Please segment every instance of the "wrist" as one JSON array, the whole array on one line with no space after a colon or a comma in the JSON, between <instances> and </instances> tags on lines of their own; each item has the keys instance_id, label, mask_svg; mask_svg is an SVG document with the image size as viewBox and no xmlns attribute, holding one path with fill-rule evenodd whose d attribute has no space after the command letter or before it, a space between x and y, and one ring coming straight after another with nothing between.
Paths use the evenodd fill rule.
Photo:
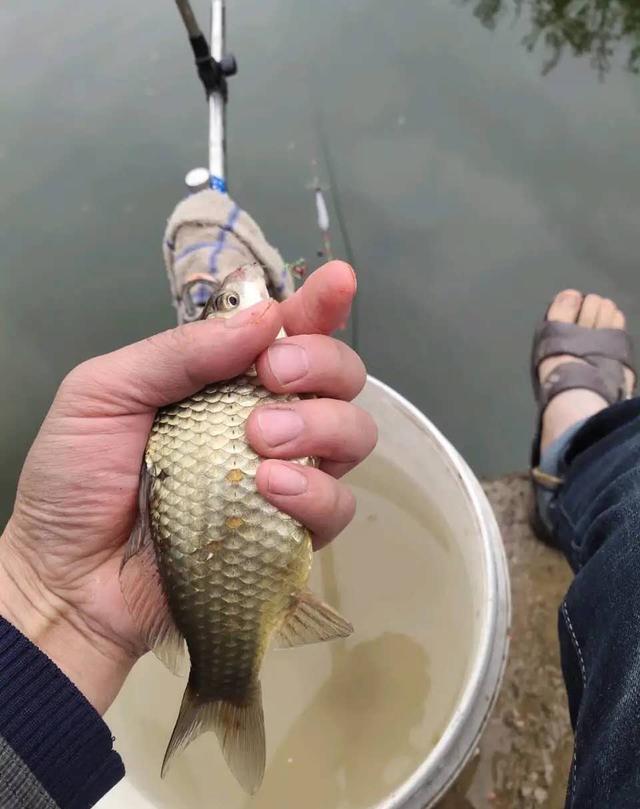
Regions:
<instances>
[{"instance_id":1,"label":"wrist","mask_svg":"<svg viewBox=\"0 0 640 809\"><path fill-rule=\"evenodd\" d=\"M101 715L107 710L121 688L135 661L136 657L112 641L89 629L76 609L62 598L49 591L43 584L32 567L13 546L9 525L0 538L0 614L56 664Z\"/></svg>"}]
</instances>

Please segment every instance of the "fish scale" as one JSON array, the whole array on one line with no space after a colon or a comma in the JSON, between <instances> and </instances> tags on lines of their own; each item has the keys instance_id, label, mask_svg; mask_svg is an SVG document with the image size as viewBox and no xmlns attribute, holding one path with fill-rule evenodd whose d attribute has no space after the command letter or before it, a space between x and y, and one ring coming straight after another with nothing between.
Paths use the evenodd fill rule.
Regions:
<instances>
[{"instance_id":1,"label":"fish scale","mask_svg":"<svg viewBox=\"0 0 640 809\"><path fill-rule=\"evenodd\" d=\"M256 376L243 376L229 382L208 387L193 397L158 411L147 447L146 460L156 479L150 497L150 518L157 558L173 618L187 643L192 663L192 681L199 694L215 693L221 686L241 702L257 676L268 640L277 622L289 608L291 596L303 587L310 572L312 548L309 533L303 526L265 501L255 488L255 475L261 459L244 439L245 424L254 407L271 403L281 404L297 400L297 396L273 394L259 384ZM245 576L253 567L260 575ZM304 464L312 463L309 458L298 461ZM212 557L202 557L203 549ZM194 589L202 596L194 599Z\"/></svg>"},{"instance_id":2,"label":"fish scale","mask_svg":"<svg viewBox=\"0 0 640 809\"><path fill-rule=\"evenodd\" d=\"M261 385L254 368L244 375L208 386L185 400L158 410L147 443L142 473L138 519L125 554L121 575L122 592L144 641L173 669L186 640L191 666L189 680L163 765L163 775L171 758L204 731L215 730L230 768L247 791L255 792L262 779L265 763L265 742L259 673L265 652L274 636L280 645L290 646L347 636L353 629L344 619L306 590L313 555L309 530L265 500L257 491L255 479L261 459L245 440L246 421L257 406L291 404L301 397L272 393ZM225 279L222 295L249 305L256 293L264 298L267 294L261 270L245 267ZM313 458L300 458L296 463L313 466ZM223 316L207 306L210 316Z\"/></svg>"}]
</instances>

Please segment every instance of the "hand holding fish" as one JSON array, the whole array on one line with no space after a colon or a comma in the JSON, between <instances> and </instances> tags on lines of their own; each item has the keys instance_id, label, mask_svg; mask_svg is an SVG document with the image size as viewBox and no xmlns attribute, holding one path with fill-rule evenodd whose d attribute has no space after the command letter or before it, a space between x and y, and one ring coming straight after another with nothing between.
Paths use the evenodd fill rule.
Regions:
<instances>
[{"instance_id":1,"label":"hand holding fish","mask_svg":"<svg viewBox=\"0 0 640 809\"><path fill-rule=\"evenodd\" d=\"M327 335L346 321L355 291L355 276L348 266L336 261L317 271L293 297L283 303L263 302L228 319L209 319L179 327L80 365L63 381L25 463L20 480L14 510L0 543L0 612L51 657L101 713L106 711L143 648L120 588L119 575L124 549L137 513L140 466L157 409L190 396L211 383L241 375L255 362L260 383L274 393L316 394L319 398L291 401L284 410L274 406L253 411L246 428L247 440L264 460L257 470L256 485L260 495L310 529L315 548L332 539L349 523L354 511L353 496L337 478L364 459L376 442L376 429L370 417L350 402L364 385L365 369L355 352ZM318 467L290 463L292 459L313 455L321 460ZM273 344L282 327L290 336Z\"/></svg>"}]
</instances>

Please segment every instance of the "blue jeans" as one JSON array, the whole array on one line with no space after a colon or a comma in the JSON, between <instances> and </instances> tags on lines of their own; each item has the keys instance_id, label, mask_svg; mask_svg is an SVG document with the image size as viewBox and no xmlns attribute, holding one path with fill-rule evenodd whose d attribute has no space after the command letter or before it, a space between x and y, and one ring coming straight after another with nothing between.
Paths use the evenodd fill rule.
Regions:
<instances>
[{"instance_id":1,"label":"blue jeans","mask_svg":"<svg viewBox=\"0 0 640 809\"><path fill-rule=\"evenodd\" d=\"M562 665L574 735L574 752L567 793L566 809L638 809L640 805L640 399L633 399L610 407L579 425L546 451L541 464L545 471L564 477L563 487L554 495L539 494L538 502L558 548L563 552L576 575L559 610L559 634Z\"/></svg>"}]
</instances>

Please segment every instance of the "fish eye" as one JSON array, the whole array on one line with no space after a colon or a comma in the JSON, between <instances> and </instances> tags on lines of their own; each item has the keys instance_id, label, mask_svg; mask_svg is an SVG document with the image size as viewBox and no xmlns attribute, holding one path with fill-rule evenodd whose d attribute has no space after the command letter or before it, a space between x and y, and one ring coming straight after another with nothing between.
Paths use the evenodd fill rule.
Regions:
<instances>
[{"instance_id":1,"label":"fish eye","mask_svg":"<svg viewBox=\"0 0 640 809\"><path fill-rule=\"evenodd\" d=\"M240 300L238 294L233 292L229 292L227 293L223 293L218 296L215 301L215 307L217 311L229 311L238 307Z\"/></svg>"}]
</instances>

